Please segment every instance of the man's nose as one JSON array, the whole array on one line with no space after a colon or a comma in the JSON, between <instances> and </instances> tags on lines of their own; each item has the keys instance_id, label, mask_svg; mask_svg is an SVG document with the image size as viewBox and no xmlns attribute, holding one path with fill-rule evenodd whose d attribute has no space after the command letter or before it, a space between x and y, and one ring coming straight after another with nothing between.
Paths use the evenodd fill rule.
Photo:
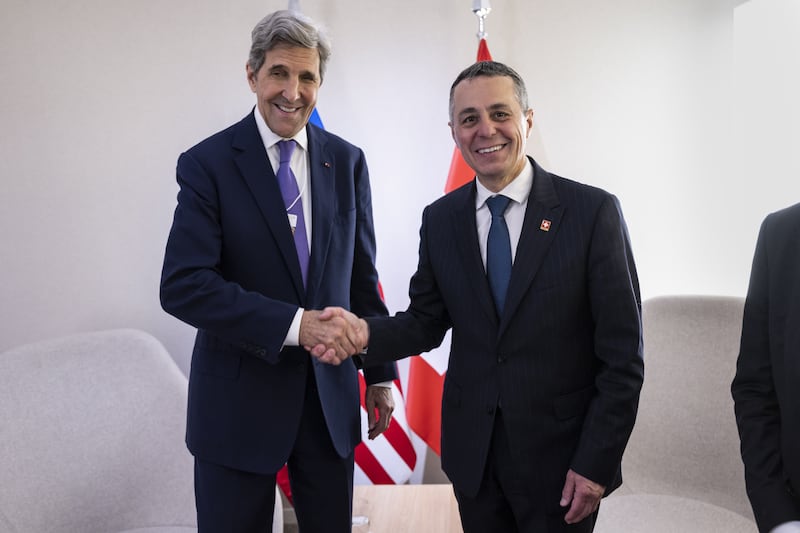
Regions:
<instances>
[{"instance_id":1,"label":"man's nose","mask_svg":"<svg viewBox=\"0 0 800 533\"><path fill-rule=\"evenodd\" d=\"M478 134L485 137L489 137L493 136L496 132L495 126L491 120L481 119L478 125Z\"/></svg>"},{"instance_id":2,"label":"man's nose","mask_svg":"<svg viewBox=\"0 0 800 533\"><path fill-rule=\"evenodd\" d=\"M299 79L289 78L285 83L282 93L284 97L289 101L293 102L299 98Z\"/></svg>"}]
</instances>

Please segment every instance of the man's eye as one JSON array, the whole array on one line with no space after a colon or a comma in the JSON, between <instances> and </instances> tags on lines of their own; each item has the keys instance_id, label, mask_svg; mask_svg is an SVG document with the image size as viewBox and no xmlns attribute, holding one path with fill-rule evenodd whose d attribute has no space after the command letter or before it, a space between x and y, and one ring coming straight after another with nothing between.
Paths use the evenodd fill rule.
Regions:
<instances>
[{"instance_id":1,"label":"man's eye","mask_svg":"<svg viewBox=\"0 0 800 533\"><path fill-rule=\"evenodd\" d=\"M475 122L476 118L473 116L468 116L462 119L462 124L470 124Z\"/></svg>"}]
</instances>

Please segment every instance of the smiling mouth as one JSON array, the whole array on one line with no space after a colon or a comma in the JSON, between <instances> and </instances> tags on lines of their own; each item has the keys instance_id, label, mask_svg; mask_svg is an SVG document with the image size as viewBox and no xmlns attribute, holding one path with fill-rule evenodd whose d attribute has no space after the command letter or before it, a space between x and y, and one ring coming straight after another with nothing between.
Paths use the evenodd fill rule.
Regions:
<instances>
[{"instance_id":1,"label":"smiling mouth","mask_svg":"<svg viewBox=\"0 0 800 533\"><path fill-rule=\"evenodd\" d=\"M477 153L481 154L485 154L492 153L498 151L503 148L506 144L500 144L502 145L498 145L486 148L479 149L478 148Z\"/></svg>"},{"instance_id":2,"label":"smiling mouth","mask_svg":"<svg viewBox=\"0 0 800 533\"><path fill-rule=\"evenodd\" d=\"M299 110L301 108L297 107L291 107L278 104L275 104L278 109L286 113L293 113Z\"/></svg>"}]
</instances>

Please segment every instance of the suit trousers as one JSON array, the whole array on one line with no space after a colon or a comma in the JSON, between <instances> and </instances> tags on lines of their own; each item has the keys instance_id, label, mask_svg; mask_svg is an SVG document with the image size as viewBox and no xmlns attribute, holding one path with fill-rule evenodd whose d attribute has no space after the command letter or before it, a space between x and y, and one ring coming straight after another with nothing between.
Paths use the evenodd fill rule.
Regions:
<instances>
[{"instance_id":1,"label":"suit trousers","mask_svg":"<svg viewBox=\"0 0 800 533\"><path fill-rule=\"evenodd\" d=\"M464 533L482 533L493 531L508 533L592 533L597 515L597 511L577 524L567 524L564 520L565 512L556 514L546 514L543 502L534 501L530 480L522 478L512 455L502 414L502 409L497 407L490 448L480 488L476 496L472 497L467 496L454 487Z\"/></svg>"},{"instance_id":2,"label":"suit trousers","mask_svg":"<svg viewBox=\"0 0 800 533\"><path fill-rule=\"evenodd\" d=\"M312 364L307 367L308 375L301 420L294 446L288 461L288 468L294 506L300 531L304 533L347 533L351 532L354 458L353 452L346 458L339 457L333 446L322 411ZM208 462L195 457L195 492L199 533L271 533L275 497L276 473L260 474L241 471Z\"/></svg>"}]
</instances>

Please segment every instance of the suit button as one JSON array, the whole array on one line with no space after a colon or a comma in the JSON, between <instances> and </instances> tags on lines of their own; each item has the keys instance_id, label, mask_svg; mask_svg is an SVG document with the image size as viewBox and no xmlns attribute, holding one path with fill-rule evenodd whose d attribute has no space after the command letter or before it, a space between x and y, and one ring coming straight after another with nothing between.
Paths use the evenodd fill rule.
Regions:
<instances>
[{"instance_id":1,"label":"suit button","mask_svg":"<svg viewBox=\"0 0 800 533\"><path fill-rule=\"evenodd\" d=\"M504 363L506 360L506 356L505 356L501 354L497 356L497 362L500 363Z\"/></svg>"},{"instance_id":2,"label":"suit button","mask_svg":"<svg viewBox=\"0 0 800 533\"><path fill-rule=\"evenodd\" d=\"M494 407L492 406L487 406L486 410L487 414L491 415L492 414L494 413Z\"/></svg>"}]
</instances>

